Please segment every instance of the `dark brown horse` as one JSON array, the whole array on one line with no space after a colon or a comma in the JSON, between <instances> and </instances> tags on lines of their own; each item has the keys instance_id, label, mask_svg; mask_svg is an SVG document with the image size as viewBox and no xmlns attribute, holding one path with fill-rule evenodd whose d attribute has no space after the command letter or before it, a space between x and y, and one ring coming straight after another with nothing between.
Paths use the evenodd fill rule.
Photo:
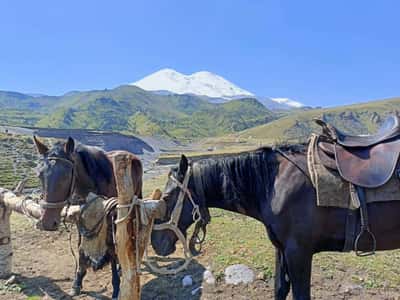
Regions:
<instances>
[{"instance_id":1,"label":"dark brown horse","mask_svg":"<svg viewBox=\"0 0 400 300\"><path fill-rule=\"evenodd\" d=\"M347 209L330 207L320 207L316 205L316 194L307 170L306 153L306 145L285 147L280 152L268 147L230 157L214 159L207 159L191 164L184 155L182 156L178 167L171 169L169 179L166 185L163 198L167 203L167 213L163 221L169 220L179 194L185 187L182 183L186 176L190 176L187 188L196 204L205 212L210 206L236 212L255 218L264 224L269 238L276 248L275 289L275 299L286 299L291 286L294 300L310 299L310 283L313 254L324 251L342 251L345 241L345 233ZM371 228L377 239L377 250L400 249L400 240L398 236L400 229L400 201L367 204ZM171 230L152 231L152 246L159 255L168 255L175 251L176 237ZM188 228L193 222L192 210L193 206L190 201L185 200L178 224L179 229L185 234ZM361 250L369 250L368 241L361 242L359 246ZM360 218L358 217L356 226L360 227Z\"/></svg>"},{"instance_id":2,"label":"dark brown horse","mask_svg":"<svg viewBox=\"0 0 400 300\"><path fill-rule=\"evenodd\" d=\"M71 199L76 196L84 200L90 191L100 196L111 197L117 196L116 187L111 157L117 151L109 152L105 152L99 148L88 146L81 144L75 144L74 140L70 138L65 142L57 142L50 149L34 136L34 141L41 158L37 168L38 175L41 181L43 196L41 203L42 209L42 216L38 223L38 227L44 230L56 230L60 224L61 218L61 211L65 205L70 204ZM142 182L143 170L141 162L134 154L124 151L118 152L125 152L132 157L132 167L131 171L134 190L135 195L142 199ZM117 297L119 290L119 280L116 257L113 245L110 245L107 257L104 260L102 266L96 266L96 269L103 267L107 262L111 262L111 266L113 275L113 298ZM90 264L90 262L81 251L79 254L79 267L73 285L72 294L79 294L82 286L82 281ZM112 241L112 232L110 231L107 240Z\"/></svg>"}]
</instances>

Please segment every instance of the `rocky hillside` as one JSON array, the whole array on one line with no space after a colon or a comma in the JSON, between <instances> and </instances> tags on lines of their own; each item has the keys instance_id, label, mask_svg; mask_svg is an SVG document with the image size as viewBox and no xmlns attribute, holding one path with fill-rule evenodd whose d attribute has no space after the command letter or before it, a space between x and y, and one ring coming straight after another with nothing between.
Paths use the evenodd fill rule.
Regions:
<instances>
[{"instance_id":1,"label":"rocky hillside","mask_svg":"<svg viewBox=\"0 0 400 300\"><path fill-rule=\"evenodd\" d=\"M32 138L19 136L13 136L5 134L0 134L0 187L9 188L13 188L17 182L25 178L29 179L27 183L27 187L37 187L38 182L33 169L36 165L38 157Z\"/></svg>"}]
</instances>

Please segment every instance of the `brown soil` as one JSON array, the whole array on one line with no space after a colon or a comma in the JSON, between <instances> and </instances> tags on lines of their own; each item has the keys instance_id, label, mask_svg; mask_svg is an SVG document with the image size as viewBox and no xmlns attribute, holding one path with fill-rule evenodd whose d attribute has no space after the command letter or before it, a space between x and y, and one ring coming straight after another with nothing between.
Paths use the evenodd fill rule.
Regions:
<instances>
[{"instance_id":1,"label":"brown soil","mask_svg":"<svg viewBox=\"0 0 400 300\"><path fill-rule=\"evenodd\" d=\"M13 260L16 283L8 288L4 286L4 281L0 281L0 300L18 299L72 299L68 294L70 289L74 272L74 262L69 250L68 233L50 233L40 232L27 225L25 220L22 225L14 226L13 235L14 256ZM217 286L209 286L202 283L202 275L205 269L211 262L211 258L204 254L193 262L188 270L176 276L163 276L157 277L146 273L142 278L142 299L166 300L171 299L273 299L273 279L263 280L259 279L249 285L232 286L223 284L221 279L217 278ZM384 289L364 288L351 282L353 273L350 265L346 270L337 270L332 278L328 278L320 268L314 266L312 290L314 299L400 299L400 289ZM73 299L110 299L112 289L110 271L107 266L106 269L96 272L89 271L84 281L83 294ZM192 274L194 283L191 287L183 288L181 283L183 275ZM193 296L192 291L201 285L204 286ZM19 292L17 288L23 288ZM76 241L75 235L72 240Z\"/></svg>"}]
</instances>

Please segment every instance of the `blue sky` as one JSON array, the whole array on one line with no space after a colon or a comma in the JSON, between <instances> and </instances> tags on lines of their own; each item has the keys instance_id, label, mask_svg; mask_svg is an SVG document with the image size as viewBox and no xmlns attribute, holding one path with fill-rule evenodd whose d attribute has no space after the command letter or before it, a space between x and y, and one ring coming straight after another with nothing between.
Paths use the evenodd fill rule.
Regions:
<instances>
[{"instance_id":1,"label":"blue sky","mask_svg":"<svg viewBox=\"0 0 400 300\"><path fill-rule=\"evenodd\" d=\"M241 87L263 96L280 97L289 97L309 105L331 106L395 96L400 96L400 44L399 1L320 1L203 0L194 1L186 0L106 1L2 0L0 6L0 89L36 93L59 94L72 90L83 90L101 88L111 88L121 84L132 82L162 68L169 67L186 74L202 70L214 72L230 80Z\"/></svg>"}]
</instances>

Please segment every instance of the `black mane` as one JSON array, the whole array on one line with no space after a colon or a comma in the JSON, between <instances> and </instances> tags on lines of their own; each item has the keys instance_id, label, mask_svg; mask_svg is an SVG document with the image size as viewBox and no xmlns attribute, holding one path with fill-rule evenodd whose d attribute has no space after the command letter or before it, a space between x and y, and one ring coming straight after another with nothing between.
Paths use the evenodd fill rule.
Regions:
<instances>
[{"instance_id":1,"label":"black mane","mask_svg":"<svg viewBox=\"0 0 400 300\"><path fill-rule=\"evenodd\" d=\"M94 179L96 183L104 181L108 183L112 181L113 174L112 173L112 167L111 163L107 157L105 151L97 147L84 145L85 144L78 144L75 149L75 151L79 156L90 178Z\"/></svg>"},{"instance_id":2,"label":"black mane","mask_svg":"<svg viewBox=\"0 0 400 300\"><path fill-rule=\"evenodd\" d=\"M111 183L113 175L111 163L108 159L106 153L100 148L86 145L76 142L74 153L76 153L79 157L82 162L84 168L88 175L94 182L96 186L102 182ZM56 142L53 146L48 155L50 156L52 155L64 158L68 158L65 152L65 142Z\"/></svg>"},{"instance_id":3,"label":"black mane","mask_svg":"<svg viewBox=\"0 0 400 300\"><path fill-rule=\"evenodd\" d=\"M197 162L200 168L204 190L208 191L216 198L230 202L232 206L238 204L245 206L246 204L241 201L245 198L251 198L252 195L270 193L273 183L275 166L273 149L269 147L264 147L253 151L240 153L236 155L213 159L205 159Z\"/></svg>"}]
</instances>

